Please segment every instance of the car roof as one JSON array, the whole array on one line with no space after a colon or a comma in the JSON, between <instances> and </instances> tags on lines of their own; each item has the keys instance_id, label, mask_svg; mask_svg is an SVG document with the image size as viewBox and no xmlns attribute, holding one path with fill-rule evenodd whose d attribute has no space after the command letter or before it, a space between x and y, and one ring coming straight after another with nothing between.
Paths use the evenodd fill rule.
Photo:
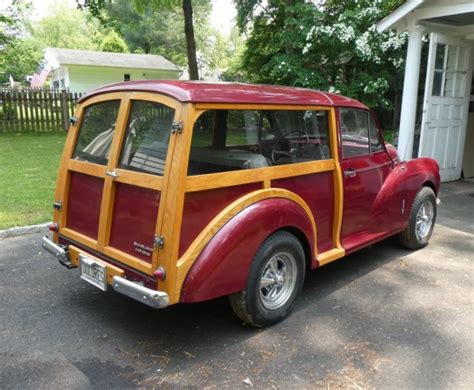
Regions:
<instances>
[{"instance_id":1,"label":"car roof","mask_svg":"<svg viewBox=\"0 0 474 390\"><path fill-rule=\"evenodd\" d=\"M265 104L290 105L346 106L367 109L365 105L354 99L331 93L323 92L310 89L282 86L227 82L185 81L173 80L144 80L140 81L132 81L112 84L101 87L90 92L81 98L78 102L82 102L91 97L101 94L115 92L127 92L138 91L164 94L182 102L205 103Z\"/></svg>"}]
</instances>

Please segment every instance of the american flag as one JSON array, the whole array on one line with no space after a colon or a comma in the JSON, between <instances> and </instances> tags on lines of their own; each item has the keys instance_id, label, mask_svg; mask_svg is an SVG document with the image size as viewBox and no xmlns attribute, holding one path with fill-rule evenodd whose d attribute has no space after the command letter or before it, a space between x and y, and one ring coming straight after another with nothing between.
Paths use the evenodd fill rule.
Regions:
<instances>
[{"instance_id":1,"label":"american flag","mask_svg":"<svg viewBox=\"0 0 474 390\"><path fill-rule=\"evenodd\" d=\"M44 66L40 65L37 69L30 82L30 87L33 88L42 88L52 68L51 66L47 65Z\"/></svg>"}]
</instances>

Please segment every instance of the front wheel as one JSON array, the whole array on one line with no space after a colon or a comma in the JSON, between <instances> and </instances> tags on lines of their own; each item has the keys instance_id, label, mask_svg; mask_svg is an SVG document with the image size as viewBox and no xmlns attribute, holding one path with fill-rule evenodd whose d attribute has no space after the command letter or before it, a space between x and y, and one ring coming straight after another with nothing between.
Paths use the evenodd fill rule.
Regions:
<instances>
[{"instance_id":1,"label":"front wheel","mask_svg":"<svg viewBox=\"0 0 474 390\"><path fill-rule=\"evenodd\" d=\"M418 192L415 198L410 214L408 226L400 235L400 241L403 246L409 249L419 249L427 245L432 233L435 224L437 212L436 196L432 189L428 187L422 187Z\"/></svg>"},{"instance_id":2,"label":"front wheel","mask_svg":"<svg viewBox=\"0 0 474 390\"><path fill-rule=\"evenodd\" d=\"M285 231L279 231L266 239L257 252L250 269L247 285L244 290L230 296L230 303L237 316L245 322L256 327L262 327L279 322L288 315L296 298L299 294L303 284L305 272L305 258L304 251L298 239L293 235Z\"/></svg>"}]
</instances>

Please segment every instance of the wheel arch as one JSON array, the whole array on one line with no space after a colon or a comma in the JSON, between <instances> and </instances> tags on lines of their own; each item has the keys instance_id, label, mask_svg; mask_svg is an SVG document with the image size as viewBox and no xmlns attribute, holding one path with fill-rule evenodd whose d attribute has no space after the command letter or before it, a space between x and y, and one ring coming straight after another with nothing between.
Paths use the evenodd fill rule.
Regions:
<instances>
[{"instance_id":1,"label":"wheel arch","mask_svg":"<svg viewBox=\"0 0 474 390\"><path fill-rule=\"evenodd\" d=\"M200 250L193 253L194 259L185 256L188 250L178 263L178 268L181 264L182 280L179 302L198 302L234 293L243 289L246 284L251 263L258 249L265 239L274 233L280 230L288 231L296 237L303 247L307 264L316 257L316 225L307 205L296 195L286 190L261 190L254 193L266 193L266 197L257 196L248 198L254 201L240 202L239 212L229 214L230 218L219 228L210 229L215 232ZM197 237L201 242L204 237ZM246 245L239 245L244 241Z\"/></svg>"}]
</instances>

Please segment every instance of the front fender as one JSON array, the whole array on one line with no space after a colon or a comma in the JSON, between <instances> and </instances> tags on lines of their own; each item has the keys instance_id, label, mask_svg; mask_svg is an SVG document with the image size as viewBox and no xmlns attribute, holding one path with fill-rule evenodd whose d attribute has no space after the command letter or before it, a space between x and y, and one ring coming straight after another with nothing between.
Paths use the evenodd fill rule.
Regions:
<instances>
[{"instance_id":1,"label":"front fender","mask_svg":"<svg viewBox=\"0 0 474 390\"><path fill-rule=\"evenodd\" d=\"M312 257L315 253L316 232L314 225L305 210L296 203L291 200L283 198L270 198L252 204L241 211L225 224L209 242L194 263L187 275L181 293L181 302L195 302L207 300L237 292L245 288L251 263L258 249L264 240L275 231L284 228L295 228L305 236Z\"/></svg>"},{"instance_id":2,"label":"front fender","mask_svg":"<svg viewBox=\"0 0 474 390\"><path fill-rule=\"evenodd\" d=\"M417 158L396 165L385 181L376 198L372 207L369 230L371 233L375 233L399 230L404 228L407 225L410 212L416 194L423 185L428 185L433 188L436 194L439 192L440 184L439 166L435 160L428 158Z\"/></svg>"}]
</instances>

